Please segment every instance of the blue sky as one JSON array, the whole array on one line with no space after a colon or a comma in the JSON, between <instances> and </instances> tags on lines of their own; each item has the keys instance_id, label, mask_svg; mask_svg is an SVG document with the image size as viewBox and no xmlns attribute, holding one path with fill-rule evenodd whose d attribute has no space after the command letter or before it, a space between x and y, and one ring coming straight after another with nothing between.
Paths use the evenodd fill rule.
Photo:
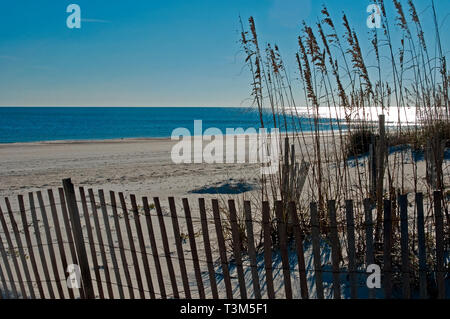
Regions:
<instances>
[{"instance_id":1,"label":"blue sky","mask_svg":"<svg viewBox=\"0 0 450 319\"><path fill-rule=\"evenodd\" d=\"M142 0L115 1L97 0L38 0L34 1L14 0L2 0L0 14L0 106L244 106L249 105L250 81L239 46L239 14L245 20L251 15L255 17L259 34L264 42L276 42L286 58L292 77L296 78L294 56L297 49L297 38L302 20L312 23L317 21L322 4L326 4L334 17L340 18L342 10L346 12L352 24L359 33L361 43L365 43L368 36L366 7L371 1L361 0L231 0L225 1L207 0L168 0L164 1ZM66 25L66 8L71 2L81 6L82 29L68 29ZM450 28L450 0L435 0L443 30ZM429 0L419 0L415 2L419 12L424 10L423 19L431 22ZM444 48L448 48L448 33L442 32ZM425 23L427 31L432 32L431 23Z\"/></svg>"}]
</instances>

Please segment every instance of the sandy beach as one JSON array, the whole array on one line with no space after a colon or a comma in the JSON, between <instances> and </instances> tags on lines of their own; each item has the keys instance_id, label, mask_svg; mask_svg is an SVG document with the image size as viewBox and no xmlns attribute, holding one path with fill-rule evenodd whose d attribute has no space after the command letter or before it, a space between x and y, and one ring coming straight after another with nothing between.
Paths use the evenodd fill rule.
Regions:
<instances>
[{"instance_id":1,"label":"sandy beach","mask_svg":"<svg viewBox=\"0 0 450 319\"><path fill-rule=\"evenodd\" d=\"M131 193L141 196L184 197L189 196L191 191L210 185L236 181L243 179L249 182L257 182L260 167L256 164L176 164L171 160L171 149L176 142L169 139L127 139L121 140L87 141L72 141L4 144L0 144L0 197L11 196L18 194L25 194L30 191L49 188L61 187L61 179L70 177L75 185Z\"/></svg>"}]
</instances>

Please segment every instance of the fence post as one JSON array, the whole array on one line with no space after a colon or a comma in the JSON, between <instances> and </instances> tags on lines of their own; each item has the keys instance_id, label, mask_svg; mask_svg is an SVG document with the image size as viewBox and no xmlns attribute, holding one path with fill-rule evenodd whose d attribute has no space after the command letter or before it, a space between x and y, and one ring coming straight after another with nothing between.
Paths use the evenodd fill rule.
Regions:
<instances>
[{"instance_id":1,"label":"fence post","mask_svg":"<svg viewBox=\"0 0 450 319\"><path fill-rule=\"evenodd\" d=\"M392 238L392 225L391 204L391 200L384 200L384 259L383 257L384 263L384 270L383 268L384 276L384 284L385 298L389 300L392 296L392 269L391 260Z\"/></svg>"},{"instance_id":2,"label":"fence post","mask_svg":"<svg viewBox=\"0 0 450 319\"><path fill-rule=\"evenodd\" d=\"M339 267L340 255L341 252L339 242L337 226L336 211L336 200L328 200L328 210L331 233L330 235L332 251L332 258L333 280L333 295L334 299L341 299L341 290L339 277L340 273Z\"/></svg>"},{"instance_id":3,"label":"fence post","mask_svg":"<svg viewBox=\"0 0 450 319\"><path fill-rule=\"evenodd\" d=\"M353 200L346 200L346 221L347 229L348 249L349 271L350 282L351 286L351 298L356 300L357 296L357 287L356 258L355 235L354 210L353 212Z\"/></svg>"},{"instance_id":4,"label":"fence post","mask_svg":"<svg viewBox=\"0 0 450 319\"><path fill-rule=\"evenodd\" d=\"M302 299L309 299L307 281L306 276L306 272L305 259L303 249L303 240L300 228L299 220L297 215L296 206L295 202L291 201L289 207L291 218L293 222L293 227L296 246L297 253L298 265L300 275L300 279L301 295Z\"/></svg>"},{"instance_id":5,"label":"fence post","mask_svg":"<svg viewBox=\"0 0 450 319\"><path fill-rule=\"evenodd\" d=\"M275 294L273 280L273 271L272 248L270 216L270 207L268 202L264 200L262 208L262 214L264 242L264 261L266 277L267 293L269 299L275 299Z\"/></svg>"},{"instance_id":6,"label":"fence post","mask_svg":"<svg viewBox=\"0 0 450 319\"><path fill-rule=\"evenodd\" d=\"M247 291L242 262L241 251L241 240L239 232L239 227L237 223L237 215L234 200L230 199L228 202L229 208L229 216L232 230L233 248L234 256L238 277L240 293L242 299L247 299Z\"/></svg>"},{"instance_id":7,"label":"fence post","mask_svg":"<svg viewBox=\"0 0 450 319\"><path fill-rule=\"evenodd\" d=\"M366 267L374 263L374 255L373 232L372 209L372 199L368 198L364 200L365 223L366 245ZM372 299L376 298L375 289L369 289L368 298Z\"/></svg>"},{"instance_id":8,"label":"fence post","mask_svg":"<svg viewBox=\"0 0 450 319\"><path fill-rule=\"evenodd\" d=\"M85 297L89 299L94 299L95 297L91 279L90 270L87 257L81 225L79 213L76 201L74 186L72 183L70 178L62 180L64 190L66 197L69 214L70 214L75 243L76 245L77 254L79 265L81 269L82 282L84 290Z\"/></svg>"},{"instance_id":9,"label":"fence post","mask_svg":"<svg viewBox=\"0 0 450 319\"><path fill-rule=\"evenodd\" d=\"M315 277L317 294L317 299L324 299L324 291L322 275L322 267L320 249L320 235L319 228L320 230L318 215L317 206L317 202L310 202L311 225L312 243L313 248L314 264Z\"/></svg>"},{"instance_id":10,"label":"fence post","mask_svg":"<svg viewBox=\"0 0 450 319\"><path fill-rule=\"evenodd\" d=\"M286 295L286 299L292 299L292 288L291 283L290 268L288 252L287 241L287 231L286 222L283 216L283 203L280 201L275 201L275 208L277 220L277 224L279 240L279 246L281 255L283 272L285 291Z\"/></svg>"},{"instance_id":11,"label":"fence post","mask_svg":"<svg viewBox=\"0 0 450 319\"><path fill-rule=\"evenodd\" d=\"M442 191L434 191L434 206L435 220L436 242L436 274L438 290L438 299L445 299L445 283L444 276L445 272L444 261L444 237L443 220L442 205L441 207L442 199Z\"/></svg>"},{"instance_id":12,"label":"fence post","mask_svg":"<svg viewBox=\"0 0 450 319\"><path fill-rule=\"evenodd\" d=\"M213 299L219 299L219 296L217 287L216 276L214 266L211 249L209 232L208 228L208 224L206 212L205 202L204 198L200 198L199 201L200 216L201 220L203 239L205 252L207 263L210 282L210 286L212 294Z\"/></svg>"},{"instance_id":13,"label":"fence post","mask_svg":"<svg viewBox=\"0 0 450 319\"><path fill-rule=\"evenodd\" d=\"M377 216L375 234L375 241L377 244L380 242L382 218L383 198L384 170L385 172L384 165L386 149L385 124L385 115L379 115L379 139L377 144L376 155L377 159L376 160L377 177L376 194L377 212Z\"/></svg>"},{"instance_id":14,"label":"fence post","mask_svg":"<svg viewBox=\"0 0 450 319\"><path fill-rule=\"evenodd\" d=\"M408 240L409 242L408 229L408 218L407 214L408 210L408 206L407 195L401 195L399 199L400 210L401 228L401 252L402 264L403 298L408 300L411 296L410 287L410 277L409 254L409 247Z\"/></svg>"},{"instance_id":15,"label":"fence post","mask_svg":"<svg viewBox=\"0 0 450 319\"><path fill-rule=\"evenodd\" d=\"M194 266L194 270L200 299L205 299L205 292L201 272L197 248L195 237L194 227L193 225L191 212L188 200L187 198L183 198L182 201L186 219L186 223L188 231L191 250L192 259Z\"/></svg>"},{"instance_id":16,"label":"fence post","mask_svg":"<svg viewBox=\"0 0 450 319\"><path fill-rule=\"evenodd\" d=\"M423 193L416 193L417 218L418 243L419 255L419 275L420 293L420 297L424 300L427 296L427 280L426 275L427 271L426 256L425 233L424 220Z\"/></svg>"},{"instance_id":17,"label":"fence post","mask_svg":"<svg viewBox=\"0 0 450 319\"><path fill-rule=\"evenodd\" d=\"M248 252L250 260L252 277L252 281L254 289L254 293L255 299L261 299L261 291L260 287L258 271L257 266L256 251L254 238L254 234L252 220L251 206L250 201L244 201L244 209L246 226L248 246Z\"/></svg>"}]
</instances>

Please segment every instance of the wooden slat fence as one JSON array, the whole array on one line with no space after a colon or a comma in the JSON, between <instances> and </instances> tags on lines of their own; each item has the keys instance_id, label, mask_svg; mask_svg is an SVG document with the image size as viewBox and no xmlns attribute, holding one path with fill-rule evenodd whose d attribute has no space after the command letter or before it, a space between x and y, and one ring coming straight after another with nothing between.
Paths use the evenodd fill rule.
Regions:
<instances>
[{"instance_id":1,"label":"wooden slat fence","mask_svg":"<svg viewBox=\"0 0 450 319\"><path fill-rule=\"evenodd\" d=\"M7 198L0 205L0 298L99 298L148 298L152 299L167 298L303 298L449 298L449 236L443 213L446 204L441 192L435 192L425 207L423 194L398 196L398 206L385 199L383 207L383 245L378 252L374 246L374 204L369 198L360 205L350 199L342 203L330 199L326 208L327 226L320 226L318 204L312 202L306 215L309 224L299 223L300 215L295 202L263 202L259 208L248 201L239 203L231 199L224 205L216 199L208 200L201 198L195 204L184 198L179 203L171 196L166 203L155 197L151 203L147 197L140 198L110 191L108 199L103 190L85 189L81 186L77 192L68 178L58 191L28 193L28 202L20 195L15 202ZM366 267L381 259L381 287L368 290ZM358 225L355 221L358 213L363 215L364 224ZM69 288L69 281L80 286ZM417 233L417 242L409 240ZM398 213L391 210L398 207Z\"/></svg>"}]
</instances>

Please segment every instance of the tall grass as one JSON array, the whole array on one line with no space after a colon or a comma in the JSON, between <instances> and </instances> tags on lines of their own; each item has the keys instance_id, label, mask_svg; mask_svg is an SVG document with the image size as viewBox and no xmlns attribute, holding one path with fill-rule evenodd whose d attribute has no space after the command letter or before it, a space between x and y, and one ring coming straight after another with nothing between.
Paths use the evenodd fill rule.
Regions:
<instances>
[{"instance_id":1,"label":"tall grass","mask_svg":"<svg viewBox=\"0 0 450 319\"><path fill-rule=\"evenodd\" d=\"M345 13L340 17L343 33L338 32L337 22L324 5L319 21L313 26L303 22L298 39L298 50L296 54L298 81L291 81L278 45L260 43L255 21L252 17L248 19L248 30L242 21L241 43L252 79L252 91L253 105L259 110L261 127L274 126L280 128L289 140L287 147L281 143L279 149L283 155L278 175L262 177L261 200L283 200L287 208L287 201L296 200L301 220L309 220L308 212L309 202L318 202L322 231L327 231L327 201L335 198L338 205L345 199L354 199L357 228L362 232L358 235L363 238L363 199L373 197L377 224L375 238L379 243L382 218L382 200L387 197L394 202L394 217L398 215L396 204L398 193L424 192L425 198L431 199L432 191L437 189L445 192L450 187L449 168L442 165L442 148L450 139L449 74L445 55L442 47L434 2L430 1L433 14L434 35L426 35L413 1L409 0L403 2L393 0L395 21L389 21L384 0L375 0L381 9L382 29L372 29L370 37L370 52L363 52L358 35ZM386 146L409 144L413 148L390 154L385 150L375 196L371 194L369 161L362 154L380 133L377 124L378 119L370 110L375 107L380 108L382 114L388 115L392 106L396 107L398 117L415 109L417 121L413 123L399 123L388 125ZM303 190L289 190L290 196L287 192L283 162L291 145L295 145L296 155L311 166ZM411 159L417 149L426 149L434 154L433 159L438 172L435 185L425 182L424 164ZM330 119L330 131L321 131L319 112L324 107L331 113L337 114L334 120ZM313 130L307 133L302 123L307 118ZM264 121L264 112L272 113L271 124ZM428 216L432 216L431 201L428 201ZM306 108L306 113L299 114L300 107ZM400 37L400 41L394 43L393 36ZM364 248L363 241L359 247L361 253ZM414 245L416 233L411 234ZM339 217L341 222L344 218L342 213ZM449 217L446 209L447 222Z\"/></svg>"}]
</instances>

